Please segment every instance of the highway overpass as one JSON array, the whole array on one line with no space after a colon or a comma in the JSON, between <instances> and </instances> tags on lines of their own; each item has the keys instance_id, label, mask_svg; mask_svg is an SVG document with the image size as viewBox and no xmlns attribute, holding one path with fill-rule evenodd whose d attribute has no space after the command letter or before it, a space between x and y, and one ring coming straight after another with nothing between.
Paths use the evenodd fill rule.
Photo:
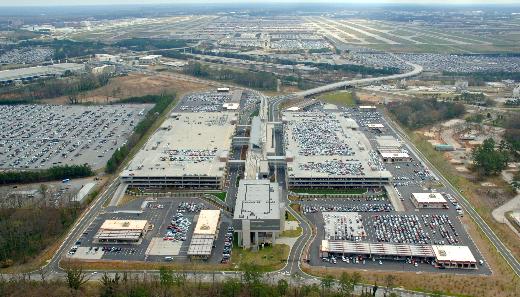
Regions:
<instances>
[{"instance_id":1,"label":"highway overpass","mask_svg":"<svg viewBox=\"0 0 520 297\"><path fill-rule=\"evenodd\" d=\"M407 62L403 62L413 67L413 70L409 71L409 72L380 77L368 78L338 82L299 92L296 92L292 95L295 97L305 97L314 95L350 86L356 86L372 84L387 80L401 79L414 76L419 74L423 71L423 67L419 65Z\"/></svg>"}]
</instances>

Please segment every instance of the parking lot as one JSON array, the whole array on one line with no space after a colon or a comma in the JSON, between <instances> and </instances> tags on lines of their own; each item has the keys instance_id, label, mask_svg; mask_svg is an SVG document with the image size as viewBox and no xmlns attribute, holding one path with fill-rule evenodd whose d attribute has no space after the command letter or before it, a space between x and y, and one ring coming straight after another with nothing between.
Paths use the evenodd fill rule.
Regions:
<instances>
[{"instance_id":1,"label":"parking lot","mask_svg":"<svg viewBox=\"0 0 520 297\"><path fill-rule=\"evenodd\" d=\"M75 244L79 247L77 252L69 256L74 258L87 259L95 258L105 260L116 260L162 262L168 261L179 262L188 262L187 252L196 223L195 218L202 209L216 209L214 206L200 199L194 198L175 198L152 200L141 198L130 202L123 207L109 207L105 213L99 215L85 231ZM109 219L124 220L147 220L152 225L152 229L147 232L140 243L134 244L94 243L94 237L104 221ZM211 256L207 261L211 263L221 263L227 229L231 224L230 218L222 215L219 235ZM172 232L174 225L177 231Z\"/></svg>"},{"instance_id":2,"label":"parking lot","mask_svg":"<svg viewBox=\"0 0 520 297\"><path fill-rule=\"evenodd\" d=\"M200 92L188 95L183 97L182 101L176 107L175 111L204 112L218 112L223 110L223 103L231 101L231 93L218 93L215 91L209 91L207 92Z\"/></svg>"},{"instance_id":3,"label":"parking lot","mask_svg":"<svg viewBox=\"0 0 520 297\"><path fill-rule=\"evenodd\" d=\"M317 226L317 236L311 245L310 260L310 265L324 266L362 265L367 268L386 270L409 271L439 271L432 264L418 259L402 259L372 258L357 260L351 257L348 261L337 254L335 263L330 259L326 262L319 257L319 247L322 240L327 239L326 230L332 228L326 226L323 216L328 213L358 213L366 236L352 237L349 241L357 242L419 245L457 245L468 246L477 261L484 259L465 230L460 220L460 216L464 214L449 191L439 183L437 177L404 145L403 147L412 157L412 162L386 163L381 166L392 173L393 179L391 186L395 187L406 211L395 212L387 200L375 201L335 198L321 198L304 199L300 201L305 216ZM365 134L373 147L377 148L376 136L389 135L399 139L379 112L362 112L355 109L343 109L345 115L354 119L360 125L359 130ZM429 192L441 192L448 202L447 208L430 209L416 208L410 198L412 193L426 193ZM484 262L475 270L443 270L445 272L490 274L489 266ZM351 230L357 226L344 227L346 219L338 221L334 230ZM386 129L376 131L366 126L370 124L383 124Z\"/></svg>"},{"instance_id":4,"label":"parking lot","mask_svg":"<svg viewBox=\"0 0 520 297\"><path fill-rule=\"evenodd\" d=\"M88 164L94 169L98 169L104 166L112 154L114 149L123 145L135 126L145 115L151 105L133 105L69 106L47 105L19 105L15 106L3 106L0 112L0 169L41 169L59 165Z\"/></svg>"}]
</instances>

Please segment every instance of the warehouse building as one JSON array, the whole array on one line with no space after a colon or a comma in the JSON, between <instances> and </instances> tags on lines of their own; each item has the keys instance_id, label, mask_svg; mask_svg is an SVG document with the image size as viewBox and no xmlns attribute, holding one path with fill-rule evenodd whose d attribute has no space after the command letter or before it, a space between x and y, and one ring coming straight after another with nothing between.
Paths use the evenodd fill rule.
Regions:
<instances>
[{"instance_id":1,"label":"warehouse building","mask_svg":"<svg viewBox=\"0 0 520 297\"><path fill-rule=\"evenodd\" d=\"M19 82L28 82L44 78L59 77L64 75L69 72L74 73L82 72L86 69L84 64L67 63L62 63L60 64L56 64L45 66L40 66L17 69L6 70L0 71L0 85L7 85Z\"/></svg>"},{"instance_id":2,"label":"warehouse building","mask_svg":"<svg viewBox=\"0 0 520 297\"><path fill-rule=\"evenodd\" d=\"M214 242L217 238L219 230L221 210L201 210L198 216L196 225L189 245L187 254L192 260L197 259L207 260L211 255L212 249L214 245Z\"/></svg>"},{"instance_id":3,"label":"warehouse building","mask_svg":"<svg viewBox=\"0 0 520 297\"><path fill-rule=\"evenodd\" d=\"M268 180L241 180L239 185L235 207L234 211L233 222L234 229L237 234L238 244L244 248L258 248L259 245L267 243L274 244L277 237L284 227L284 205L281 201L279 186L277 183L272 183Z\"/></svg>"},{"instance_id":4,"label":"warehouse building","mask_svg":"<svg viewBox=\"0 0 520 297\"><path fill-rule=\"evenodd\" d=\"M391 173L384 168L383 162L377 152L372 150L370 142L362 132L357 129L358 125L353 119L348 118L337 112L327 113L319 112L292 112L284 113L283 120L286 124L284 128L285 148L287 164L288 186L293 189L300 188L379 188L390 182L392 178Z\"/></svg>"},{"instance_id":5,"label":"warehouse building","mask_svg":"<svg viewBox=\"0 0 520 297\"><path fill-rule=\"evenodd\" d=\"M105 220L94 237L94 243L126 244L138 244L147 232L149 225L147 220Z\"/></svg>"},{"instance_id":6,"label":"warehouse building","mask_svg":"<svg viewBox=\"0 0 520 297\"><path fill-rule=\"evenodd\" d=\"M412 193L411 196L411 200L415 207L418 208L446 208L448 207L446 199L444 198L442 194L438 193Z\"/></svg>"},{"instance_id":7,"label":"warehouse building","mask_svg":"<svg viewBox=\"0 0 520 297\"><path fill-rule=\"evenodd\" d=\"M236 125L236 114L225 112L219 113L187 112L185 113L172 114L152 136L141 151L137 154L129 165L121 174L121 181L132 187L157 188L221 189L224 184L227 168L228 157L232 139Z\"/></svg>"}]
</instances>

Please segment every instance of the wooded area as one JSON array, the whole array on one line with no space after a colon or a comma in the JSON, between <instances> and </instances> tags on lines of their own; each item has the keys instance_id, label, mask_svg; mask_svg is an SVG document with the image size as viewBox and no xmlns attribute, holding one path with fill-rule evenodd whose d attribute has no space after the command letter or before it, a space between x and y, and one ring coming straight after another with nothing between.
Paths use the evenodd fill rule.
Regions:
<instances>
[{"instance_id":1,"label":"wooded area","mask_svg":"<svg viewBox=\"0 0 520 297\"><path fill-rule=\"evenodd\" d=\"M480 175L495 175L499 173L506 168L508 163L510 160L510 148L504 140L497 146L493 138L487 138L482 144L475 147L472 152L472 158L474 162L474 167Z\"/></svg>"},{"instance_id":2,"label":"wooded area","mask_svg":"<svg viewBox=\"0 0 520 297\"><path fill-rule=\"evenodd\" d=\"M455 118L463 115L465 111L464 105L459 103L437 101L436 99L427 99L423 100L419 99L414 99L410 101L405 101L389 104L388 107L389 111L395 115L398 121L409 128L415 129L434 124L438 122Z\"/></svg>"},{"instance_id":3,"label":"wooded area","mask_svg":"<svg viewBox=\"0 0 520 297\"><path fill-rule=\"evenodd\" d=\"M198 62L191 62L184 68L184 73L192 76L205 78L213 80L228 81L251 88L266 90L276 90L277 86L277 79L275 75L271 73L261 71L257 72L249 71L240 71L227 68L217 69L204 65Z\"/></svg>"},{"instance_id":4,"label":"wooded area","mask_svg":"<svg viewBox=\"0 0 520 297\"><path fill-rule=\"evenodd\" d=\"M89 165L83 164L85 165L66 165L54 166L47 169L21 171L17 170L0 172L0 184L2 185L13 184L42 182L67 179L87 177L95 174Z\"/></svg>"},{"instance_id":5,"label":"wooded area","mask_svg":"<svg viewBox=\"0 0 520 297\"><path fill-rule=\"evenodd\" d=\"M17 263L25 263L42 252L46 248L55 242L57 238L73 223L80 213L80 209L71 206L63 207L51 207L39 205L25 208L0 208L0 267L5 268Z\"/></svg>"}]
</instances>

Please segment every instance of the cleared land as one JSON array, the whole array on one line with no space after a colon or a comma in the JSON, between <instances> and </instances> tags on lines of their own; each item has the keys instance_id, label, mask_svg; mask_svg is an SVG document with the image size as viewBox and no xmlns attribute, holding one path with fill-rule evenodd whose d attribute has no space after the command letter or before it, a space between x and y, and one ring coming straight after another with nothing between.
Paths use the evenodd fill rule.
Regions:
<instances>
[{"instance_id":1,"label":"cleared land","mask_svg":"<svg viewBox=\"0 0 520 297\"><path fill-rule=\"evenodd\" d=\"M184 76L165 73L154 75L134 74L113 78L107 85L92 91L81 94L81 101L85 103L89 102L101 104L116 101L124 98L165 93L176 93L180 98L184 93L203 90L211 87L207 82L193 78L190 79ZM42 100L42 102L52 104L68 104L69 99L65 96L52 98Z\"/></svg>"},{"instance_id":2,"label":"cleared land","mask_svg":"<svg viewBox=\"0 0 520 297\"><path fill-rule=\"evenodd\" d=\"M343 91L337 91L339 92L328 93L323 95L319 97L319 99L328 103L334 104L337 105L351 107L355 107L356 103L351 92Z\"/></svg>"}]
</instances>

